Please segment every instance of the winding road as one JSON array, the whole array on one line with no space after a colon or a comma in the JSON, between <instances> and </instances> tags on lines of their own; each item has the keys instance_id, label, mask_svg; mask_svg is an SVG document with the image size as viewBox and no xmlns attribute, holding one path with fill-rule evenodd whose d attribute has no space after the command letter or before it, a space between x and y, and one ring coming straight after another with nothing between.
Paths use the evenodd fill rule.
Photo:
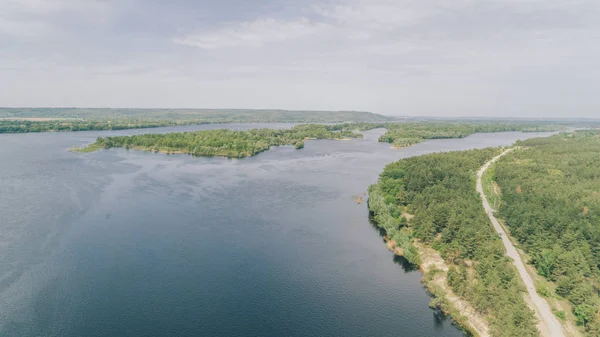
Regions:
<instances>
[{"instance_id":1,"label":"winding road","mask_svg":"<svg viewBox=\"0 0 600 337\"><path fill-rule=\"evenodd\" d=\"M481 196L484 208L497 233L499 234L506 249L506 253L512 260L517 269L519 274L525 285L530 299L530 303L534 309L539 322L538 327L542 336L555 337L564 337L565 335L559 322L552 312L550 306L542 297L537 294L533 280L526 270L524 263L516 249L508 237L506 233L494 215L494 211L490 206L483 190L482 181L482 176L492 164L505 155L513 150L512 148L506 150L502 153L491 160L484 165L477 174L477 190Z\"/></svg>"}]
</instances>

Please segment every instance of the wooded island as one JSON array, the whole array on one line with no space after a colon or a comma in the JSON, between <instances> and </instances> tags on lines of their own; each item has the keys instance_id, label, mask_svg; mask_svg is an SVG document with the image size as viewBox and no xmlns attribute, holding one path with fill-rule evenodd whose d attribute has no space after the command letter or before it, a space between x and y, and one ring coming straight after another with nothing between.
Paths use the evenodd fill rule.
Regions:
<instances>
[{"instance_id":1,"label":"wooded island","mask_svg":"<svg viewBox=\"0 0 600 337\"><path fill-rule=\"evenodd\" d=\"M335 130L330 126L314 124L297 125L290 129L277 130L271 129L254 129L246 131L234 131L226 129L197 131L193 132L182 132L163 134L152 134L98 138L96 142L82 149L74 149L77 151L88 152L89 149L94 150L102 148L106 149L118 147L128 149L133 149L158 152L188 154L196 156L221 156L233 158L241 158L251 156L267 150L272 146L293 145L298 149L303 148L305 139L339 139L362 138L362 134L346 130Z\"/></svg>"}]
</instances>

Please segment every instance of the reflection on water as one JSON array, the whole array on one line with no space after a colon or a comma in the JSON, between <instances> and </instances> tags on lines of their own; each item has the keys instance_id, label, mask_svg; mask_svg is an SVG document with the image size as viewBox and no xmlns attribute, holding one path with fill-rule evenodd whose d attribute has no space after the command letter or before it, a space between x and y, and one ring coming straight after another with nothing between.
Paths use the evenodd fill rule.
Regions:
<instances>
[{"instance_id":1,"label":"reflection on water","mask_svg":"<svg viewBox=\"0 0 600 337\"><path fill-rule=\"evenodd\" d=\"M418 270L418 266L411 263L403 257L393 254L393 262L396 264L401 266L404 271L408 273L413 272ZM371 212L369 212L369 222L373 228L381 238L384 245L386 244L386 239L385 239L387 235L386 231L382 228L378 226L374 219L374 214Z\"/></svg>"},{"instance_id":2,"label":"reflection on water","mask_svg":"<svg viewBox=\"0 0 600 337\"><path fill-rule=\"evenodd\" d=\"M382 228L378 226L374 218L374 214L373 213L369 211L368 220L372 227L378 234L382 239L382 240L385 244L385 238L387 234L385 230L385 229Z\"/></svg>"},{"instance_id":3,"label":"reflection on water","mask_svg":"<svg viewBox=\"0 0 600 337\"><path fill-rule=\"evenodd\" d=\"M405 272L413 272L418 270L418 266L407 261L404 257L400 256L394 254L393 259L393 260L395 264L400 265Z\"/></svg>"}]
</instances>

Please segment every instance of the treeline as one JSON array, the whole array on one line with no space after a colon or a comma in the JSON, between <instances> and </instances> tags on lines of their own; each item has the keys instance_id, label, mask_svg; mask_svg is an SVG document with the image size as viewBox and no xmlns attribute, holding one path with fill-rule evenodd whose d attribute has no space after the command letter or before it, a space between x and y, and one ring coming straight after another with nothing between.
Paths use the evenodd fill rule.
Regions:
<instances>
[{"instance_id":1,"label":"treeline","mask_svg":"<svg viewBox=\"0 0 600 337\"><path fill-rule=\"evenodd\" d=\"M369 208L376 222L402 250L405 257L413 263L419 263L419 253L412 243L416 239L437 250L450 266L447 275L448 284L458 296L470 302L475 309L490 322L490 331L493 336L538 336L534 316L523 299L523 290L517 274L504 252L504 248L482 208L481 201L475 190L476 172L483 164L499 153L499 148L457 152L432 154L404 159L386 166L377 184L369 187ZM409 221L410 213L414 216Z\"/></svg>"},{"instance_id":2,"label":"treeline","mask_svg":"<svg viewBox=\"0 0 600 337\"><path fill-rule=\"evenodd\" d=\"M335 125L339 129L352 129L364 131L380 128L387 130L379 139L380 142L386 142L394 145L394 147L405 147L419 143L429 139L438 139L463 138L476 133L487 133L512 131L527 132L550 132L566 130L568 127L576 125L541 122L532 122L528 121L507 123L505 122L490 122L486 123L478 122L467 122L469 123L448 121L449 122L400 122L364 123L348 123ZM585 125L590 127L595 125L590 123ZM584 126L584 124L579 123L578 126Z\"/></svg>"},{"instance_id":3,"label":"treeline","mask_svg":"<svg viewBox=\"0 0 600 337\"><path fill-rule=\"evenodd\" d=\"M90 109L68 108L0 108L0 133L51 132L72 131L115 130L163 127L171 126L230 123L328 123L389 121L395 118L367 112L353 111L297 111L275 110L213 110L191 109Z\"/></svg>"},{"instance_id":4,"label":"treeline","mask_svg":"<svg viewBox=\"0 0 600 337\"><path fill-rule=\"evenodd\" d=\"M148 111L148 116L139 115L140 111L133 109L132 114L127 111L117 110L121 115L108 109L110 113L104 116L92 109L73 109L79 113L59 110L63 113L45 113L35 110L37 116L51 116L38 118L26 117L35 114L28 110L24 113L2 114L0 108L0 116L9 115L14 116L7 118L0 117L0 133L49 132L71 131L114 130L148 128L188 125L227 123L332 123L333 130L345 130L349 129L364 131L380 128L387 129L386 133L380 137L379 141L391 143L396 147L410 146L428 139L462 138L478 132L523 131L521 132L554 131L565 130L567 126L553 123L545 124L534 122L508 123L498 122L494 123L418 122L375 122L381 120L386 120L391 118L374 114L359 112L333 112L251 111L203 113L165 112ZM334 123L369 119L370 122ZM83 114L80 110L88 111Z\"/></svg>"},{"instance_id":5,"label":"treeline","mask_svg":"<svg viewBox=\"0 0 600 337\"><path fill-rule=\"evenodd\" d=\"M337 129L353 129L363 131L384 127L387 131L378 141L391 143L396 147L409 146L427 139L460 138L479 132L520 131L526 132L563 130L567 127L590 127L595 125L591 122L579 122L563 123L547 121L541 122L525 121L517 122L445 121L418 122L412 121L399 122L396 118L367 112L353 111L297 111L275 110L214 110L192 109L94 109L72 108L0 108L0 133L47 132L72 131L113 130L147 128L188 125L227 123L326 123L335 124Z\"/></svg>"},{"instance_id":6,"label":"treeline","mask_svg":"<svg viewBox=\"0 0 600 337\"><path fill-rule=\"evenodd\" d=\"M600 278L600 131L581 131L573 133L565 133L547 138L529 139L518 144L525 148L504 157L495 167L495 180L502 191L500 213L513 235L530 256L539 274L556 285L556 294L568 299L573 306L573 312L578 322L591 336L600 336L600 323L598 317L600 303L598 295Z\"/></svg>"},{"instance_id":7,"label":"treeline","mask_svg":"<svg viewBox=\"0 0 600 337\"><path fill-rule=\"evenodd\" d=\"M500 123L493 124L419 123L345 123L332 125L310 124L300 125L288 130L254 130L243 133L225 130L207 131L200 131L193 133L175 133L164 135L146 135L126 137L115 137L99 138L93 147L87 147L87 151L97 148L124 147L166 152L188 153L193 155L239 157L249 156L267 150L270 146L294 144L301 149L304 145L301 141L305 138L319 138L359 137L354 131L364 131L379 128L386 128L387 132L379 138L379 142L390 142L399 147L409 146L427 139L456 138L465 137L476 132L494 132L511 130L532 131L545 131L556 130L565 127L557 125L546 125L527 123L506 124ZM70 121L74 124L62 120L58 121L45 121L38 124L27 121L20 121L31 130L43 131L110 130L162 126L160 121L118 121L112 122L84 121ZM51 130L32 129L40 125L47 125ZM169 120L170 125L180 125L179 121ZM186 121L192 123L201 123L198 121ZM10 123L18 123L14 121L4 121Z\"/></svg>"},{"instance_id":8,"label":"treeline","mask_svg":"<svg viewBox=\"0 0 600 337\"><path fill-rule=\"evenodd\" d=\"M14 119L33 118L66 119L74 119L106 121L111 120L164 121L169 120L183 122L189 122L198 121L206 123L332 123L355 122L378 122L395 120L395 118L374 113L358 111L308 111L235 109L119 109L97 108L0 108L0 118L10 118Z\"/></svg>"},{"instance_id":9,"label":"treeline","mask_svg":"<svg viewBox=\"0 0 600 337\"><path fill-rule=\"evenodd\" d=\"M386 123L385 127L388 131L380 137L379 141L391 143L396 147L405 147L430 139L464 138L475 133L484 133L514 131L527 132L548 132L565 130L567 126L555 124L546 124L522 122L524 123L421 123Z\"/></svg>"},{"instance_id":10,"label":"treeline","mask_svg":"<svg viewBox=\"0 0 600 337\"><path fill-rule=\"evenodd\" d=\"M127 119L105 120L89 120L67 119L43 120L22 120L0 119L0 133L15 133L38 132L54 132L77 131L88 131L115 130L149 128L198 124L207 124L208 122L197 120L135 120Z\"/></svg>"},{"instance_id":11,"label":"treeline","mask_svg":"<svg viewBox=\"0 0 600 337\"><path fill-rule=\"evenodd\" d=\"M234 158L240 158L254 155L267 150L272 146L287 145L293 145L298 149L304 148L304 139L327 139L362 138L361 134L346 130L334 130L330 127L325 125L307 124L283 130L265 129L254 129L246 131L234 131L226 129L164 134L152 134L98 138L96 142L90 145L91 148L107 148L119 147L129 149L136 149L159 152L174 153L184 153L199 156L222 156Z\"/></svg>"}]
</instances>

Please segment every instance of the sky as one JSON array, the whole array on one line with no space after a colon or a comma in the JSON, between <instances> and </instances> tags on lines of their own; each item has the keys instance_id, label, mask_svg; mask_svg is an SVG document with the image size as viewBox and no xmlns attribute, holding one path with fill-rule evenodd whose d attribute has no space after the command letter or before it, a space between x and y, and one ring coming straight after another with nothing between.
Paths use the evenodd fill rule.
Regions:
<instances>
[{"instance_id":1,"label":"sky","mask_svg":"<svg viewBox=\"0 0 600 337\"><path fill-rule=\"evenodd\" d=\"M11 107L212 108L273 108L307 110L362 110L392 115L419 116L570 117L600 117L600 0L169 0L0 0L0 106Z\"/></svg>"}]
</instances>

